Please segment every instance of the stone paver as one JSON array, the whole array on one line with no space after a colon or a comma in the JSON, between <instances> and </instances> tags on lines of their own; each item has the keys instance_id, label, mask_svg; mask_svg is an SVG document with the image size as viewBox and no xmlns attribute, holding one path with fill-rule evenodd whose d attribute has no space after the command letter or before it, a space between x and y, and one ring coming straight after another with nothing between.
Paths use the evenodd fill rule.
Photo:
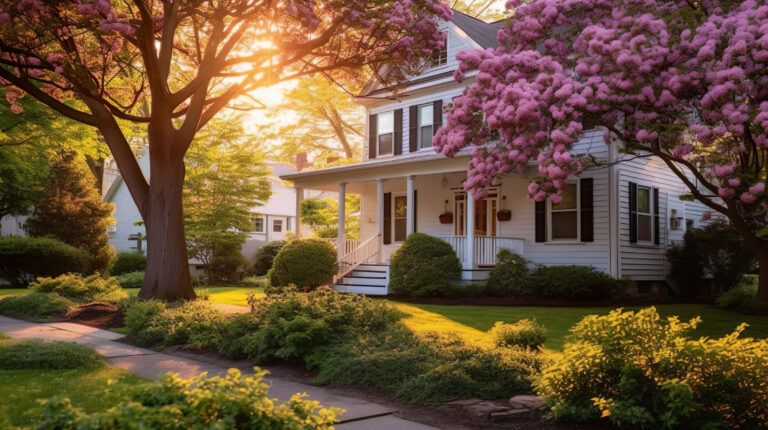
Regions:
<instances>
[{"instance_id":1,"label":"stone paver","mask_svg":"<svg viewBox=\"0 0 768 430\"><path fill-rule=\"evenodd\" d=\"M202 372L207 372L211 376L221 376L227 373L227 367L219 364L195 359L188 356L169 354L132 346L114 341L120 337L117 333L70 323L32 323L0 316L0 332L15 338L30 339L35 338L47 341L61 340L89 345L107 357L111 365L125 369L144 377L155 379L167 372L174 372L185 378L195 376ZM306 393L309 399L316 400L326 407L334 406L347 410L340 418L341 423L338 428L348 430L361 429L372 430L383 429L426 430L434 428L428 426L398 418L390 414L396 411L387 406L360 399L337 395L320 387L311 386L267 375L265 380L271 387L269 393L271 397L286 401L295 393ZM227 311L238 311L244 307L234 306ZM251 372L252 368L240 368L245 372Z\"/></svg>"}]
</instances>

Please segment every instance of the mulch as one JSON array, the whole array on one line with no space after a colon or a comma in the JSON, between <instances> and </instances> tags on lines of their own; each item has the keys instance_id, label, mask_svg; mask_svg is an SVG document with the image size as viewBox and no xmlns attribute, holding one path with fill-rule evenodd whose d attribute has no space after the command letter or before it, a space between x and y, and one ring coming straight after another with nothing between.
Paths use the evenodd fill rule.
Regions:
<instances>
[{"instance_id":1,"label":"mulch","mask_svg":"<svg viewBox=\"0 0 768 430\"><path fill-rule=\"evenodd\" d=\"M122 314L115 305L107 303L96 302L83 305L68 312L65 316L66 320L92 327L104 329L123 327L124 323Z\"/></svg>"}]
</instances>

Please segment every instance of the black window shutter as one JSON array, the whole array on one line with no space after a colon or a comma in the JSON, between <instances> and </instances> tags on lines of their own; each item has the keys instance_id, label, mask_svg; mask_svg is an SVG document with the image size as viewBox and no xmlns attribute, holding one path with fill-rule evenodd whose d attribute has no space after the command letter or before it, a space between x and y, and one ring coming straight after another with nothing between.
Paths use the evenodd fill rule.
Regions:
<instances>
[{"instance_id":1,"label":"black window shutter","mask_svg":"<svg viewBox=\"0 0 768 430\"><path fill-rule=\"evenodd\" d=\"M546 201L535 201L535 242L546 242Z\"/></svg>"},{"instance_id":2,"label":"black window shutter","mask_svg":"<svg viewBox=\"0 0 768 430\"><path fill-rule=\"evenodd\" d=\"M402 153L403 125L403 109L398 109L394 111L394 155L401 155Z\"/></svg>"},{"instance_id":3,"label":"black window shutter","mask_svg":"<svg viewBox=\"0 0 768 430\"><path fill-rule=\"evenodd\" d=\"M637 184L629 181L629 227L630 243L637 243Z\"/></svg>"},{"instance_id":4,"label":"black window shutter","mask_svg":"<svg viewBox=\"0 0 768 430\"><path fill-rule=\"evenodd\" d=\"M660 243L660 228L659 205L659 188L653 188L653 194L654 216L653 220L654 236L654 244L659 245Z\"/></svg>"},{"instance_id":5,"label":"black window shutter","mask_svg":"<svg viewBox=\"0 0 768 430\"><path fill-rule=\"evenodd\" d=\"M416 152L418 149L418 106L414 105L409 107L409 152Z\"/></svg>"},{"instance_id":6,"label":"black window shutter","mask_svg":"<svg viewBox=\"0 0 768 430\"><path fill-rule=\"evenodd\" d=\"M442 125L442 110L443 100L437 100L433 102L433 137L437 132L437 131Z\"/></svg>"},{"instance_id":7,"label":"black window shutter","mask_svg":"<svg viewBox=\"0 0 768 430\"><path fill-rule=\"evenodd\" d=\"M375 159L377 155L377 115L369 115L369 159Z\"/></svg>"},{"instance_id":8,"label":"black window shutter","mask_svg":"<svg viewBox=\"0 0 768 430\"><path fill-rule=\"evenodd\" d=\"M418 205L417 200L417 190L414 190L413 199L414 208L413 209L413 232L417 232L418 231L417 226L418 213L417 212Z\"/></svg>"},{"instance_id":9,"label":"black window shutter","mask_svg":"<svg viewBox=\"0 0 768 430\"><path fill-rule=\"evenodd\" d=\"M594 242L594 210L593 187L593 178L582 178L580 182L581 217L581 242Z\"/></svg>"},{"instance_id":10,"label":"black window shutter","mask_svg":"<svg viewBox=\"0 0 768 430\"><path fill-rule=\"evenodd\" d=\"M392 226L391 213L392 215L391 208L392 193L384 193L383 212L382 216L384 221L383 230L383 244L390 244L392 235L391 228Z\"/></svg>"}]
</instances>

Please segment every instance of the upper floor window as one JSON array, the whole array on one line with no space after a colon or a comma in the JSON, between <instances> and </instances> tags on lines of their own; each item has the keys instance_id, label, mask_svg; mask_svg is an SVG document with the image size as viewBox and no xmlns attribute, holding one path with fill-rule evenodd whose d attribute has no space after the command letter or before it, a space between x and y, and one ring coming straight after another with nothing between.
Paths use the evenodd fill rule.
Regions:
<instances>
[{"instance_id":1,"label":"upper floor window","mask_svg":"<svg viewBox=\"0 0 768 430\"><path fill-rule=\"evenodd\" d=\"M550 214L551 222L548 224L551 226L550 235L551 240L579 240L579 197L578 183L572 183L567 185L562 195L562 200L559 204L550 204Z\"/></svg>"},{"instance_id":2,"label":"upper floor window","mask_svg":"<svg viewBox=\"0 0 768 430\"><path fill-rule=\"evenodd\" d=\"M419 105L419 148L431 148L433 145L432 140L434 132L433 121L434 123L434 109L433 104Z\"/></svg>"},{"instance_id":3,"label":"upper floor window","mask_svg":"<svg viewBox=\"0 0 768 430\"><path fill-rule=\"evenodd\" d=\"M442 32L446 36L443 44L443 48L433 54L429 61L428 66L430 68L434 68L446 65L448 58L448 41L447 32Z\"/></svg>"},{"instance_id":4,"label":"upper floor window","mask_svg":"<svg viewBox=\"0 0 768 430\"><path fill-rule=\"evenodd\" d=\"M275 219L277 220L273 220L273 232L282 232L283 226L283 221L280 219Z\"/></svg>"},{"instance_id":5,"label":"upper floor window","mask_svg":"<svg viewBox=\"0 0 768 430\"><path fill-rule=\"evenodd\" d=\"M378 156L393 154L394 130L394 112L387 112L377 115L377 122L378 120L377 128Z\"/></svg>"}]
</instances>

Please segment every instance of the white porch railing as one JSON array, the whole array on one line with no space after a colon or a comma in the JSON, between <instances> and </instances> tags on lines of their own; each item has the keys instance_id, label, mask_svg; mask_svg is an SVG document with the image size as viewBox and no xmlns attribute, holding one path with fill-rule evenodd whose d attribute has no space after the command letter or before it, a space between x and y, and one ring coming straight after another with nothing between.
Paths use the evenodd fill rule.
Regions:
<instances>
[{"instance_id":1,"label":"white porch railing","mask_svg":"<svg viewBox=\"0 0 768 430\"><path fill-rule=\"evenodd\" d=\"M473 255L474 263L478 265L493 265L496 261L496 255L500 249L505 248L519 255L523 255L523 248L524 240L517 238L486 236L475 236L473 246ZM468 261L466 245L467 236L435 236L449 243L456 252L461 262L464 263Z\"/></svg>"},{"instance_id":2,"label":"white porch railing","mask_svg":"<svg viewBox=\"0 0 768 430\"><path fill-rule=\"evenodd\" d=\"M345 238L343 248L342 255L345 255L351 252L358 247L361 243L361 239L353 239ZM339 248L338 238L324 238L322 239L334 245L338 250Z\"/></svg>"},{"instance_id":3,"label":"white porch railing","mask_svg":"<svg viewBox=\"0 0 768 430\"><path fill-rule=\"evenodd\" d=\"M377 234L362 242L357 239L358 246L343 255L339 262L339 271L334 280L339 279L345 276L374 256L380 251L380 235Z\"/></svg>"}]
</instances>

